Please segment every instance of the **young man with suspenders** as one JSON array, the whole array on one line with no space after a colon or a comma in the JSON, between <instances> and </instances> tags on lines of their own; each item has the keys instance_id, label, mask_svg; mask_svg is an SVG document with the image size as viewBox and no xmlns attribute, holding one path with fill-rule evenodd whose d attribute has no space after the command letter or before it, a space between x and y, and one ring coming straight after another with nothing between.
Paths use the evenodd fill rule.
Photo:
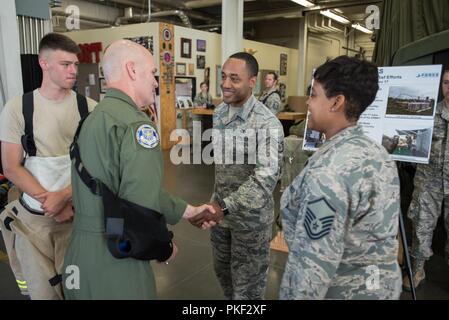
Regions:
<instances>
[{"instance_id":1,"label":"young man with suspenders","mask_svg":"<svg viewBox=\"0 0 449 320\"><path fill-rule=\"evenodd\" d=\"M80 95L71 90L76 80L78 61L77 55L80 51L76 43L66 36L50 33L43 37L39 46L39 63L43 72L43 79L41 87L20 97L15 97L8 102L0 116L0 137L2 152L3 173L21 192L20 198L9 203L0 216L2 234L7 248L10 264L22 293L29 294L31 299L62 299L61 276L64 254L72 228L73 211L71 202L72 192L70 182L70 165L69 148L74 136L79 120L92 110L97 103Z\"/></svg>"}]
</instances>

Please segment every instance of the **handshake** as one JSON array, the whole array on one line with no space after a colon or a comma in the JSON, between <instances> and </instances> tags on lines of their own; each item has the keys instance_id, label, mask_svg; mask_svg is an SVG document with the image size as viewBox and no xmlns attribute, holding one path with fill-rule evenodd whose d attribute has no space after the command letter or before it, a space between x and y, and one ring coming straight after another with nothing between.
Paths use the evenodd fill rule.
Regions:
<instances>
[{"instance_id":1,"label":"handshake","mask_svg":"<svg viewBox=\"0 0 449 320\"><path fill-rule=\"evenodd\" d=\"M197 227L205 230L210 228L214 226L224 219L224 214L220 206L215 202L211 202L213 203L206 204L196 207L189 205L188 204L182 217L187 220L193 225ZM173 241L173 251L171 257L164 262L168 265L169 261L173 260L177 254L178 249L175 243Z\"/></svg>"},{"instance_id":2,"label":"handshake","mask_svg":"<svg viewBox=\"0 0 449 320\"><path fill-rule=\"evenodd\" d=\"M220 206L215 202L213 202L208 204L204 204L198 207L194 207L190 205L188 205L184 213L183 218L188 220L193 225L199 228L206 229L210 228L221 222L223 220L224 216L223 212Z\"/></svg>"}]
</instances>

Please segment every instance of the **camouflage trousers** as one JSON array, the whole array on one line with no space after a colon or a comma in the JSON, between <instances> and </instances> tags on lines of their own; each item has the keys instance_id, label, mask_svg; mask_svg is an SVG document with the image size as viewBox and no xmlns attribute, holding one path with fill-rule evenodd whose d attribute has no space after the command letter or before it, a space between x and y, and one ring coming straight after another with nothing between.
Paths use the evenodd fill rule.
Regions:
<instances>
[{"instance_id":1,"label":"camouflage trousers","mask_svg":"<svg viewBox=\"0 0 449 320\"><path fill-rule=\"evenodd\" d=\"M267 283L269 260L270 241L272 233L271 225L262 231L235 231L229 228L218 226L212 228L211 239L213 250L213 257L214 269L225 295L226 299L239 300L264 300Z\"/></svg>"},{"instance_id":2,"label":"camouflage trousers","mask_svg":"<svg viewBox=\"0 0 449 320\"><path fill-rule=\"evenodd\" d=\"M415 189L409 211L408 216L412 221L413 226L412 245L411 255L417 260L427 260L434 254L431 248L434 229L435 229L442 210L444 207L444 222L448 238L445 246L446 260L449 264L449 197L444 195L440 192L425 190L420 190L420 192Z\"/></svg>"}]
</instances>

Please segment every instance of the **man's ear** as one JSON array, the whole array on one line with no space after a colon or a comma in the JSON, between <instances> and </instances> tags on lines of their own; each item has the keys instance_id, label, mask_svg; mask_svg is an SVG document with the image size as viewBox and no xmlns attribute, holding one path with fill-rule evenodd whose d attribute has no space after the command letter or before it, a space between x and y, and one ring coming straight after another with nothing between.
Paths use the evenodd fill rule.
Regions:
<instances>
[{"instance_id":1,"label":"man's ear","mask_svg":"<svg viewBox=\"0 0 449 320\"><path fill-rule=\"evenodd\" d=\"M38 61L40 66L43 71L47 70L48 68L48 62L47 58L46 58L39 56Z\"/></svg>"},{"instance_id":2,"label":"man's ear","mask_svg":"<svg viewBox=\"0 0 449 320\"><path fill-rule=\"evenodd\" d=\"M136 76L135 63L131 61L130 61L126 63L125 66L126 71L130 79L135 80L136 80Z\"/></svg>"},{"instance_id":3,"label":"man's ear","mask_svg":"<svg viewBox=\"0 0 449 320\"><path fill-rule=\"evenodd\" d=\"M253 90L255 88L257 80L257 76L252 76L250 79L250 86Z\"/></svg>"}]
</instances>

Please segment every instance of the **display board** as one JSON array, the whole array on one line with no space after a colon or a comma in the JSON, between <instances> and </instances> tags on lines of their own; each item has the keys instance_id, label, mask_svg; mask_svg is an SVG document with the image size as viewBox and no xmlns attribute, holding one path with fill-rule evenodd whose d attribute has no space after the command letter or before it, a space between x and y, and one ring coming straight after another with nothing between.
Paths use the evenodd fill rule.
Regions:
<instances>
[{"instance_id":1,"label":"display board","mask_svg":"<svg viewBox=\"0 0 449 320\"><path fill-rule=\"evenodd\" d=\"M429 160L432 138L434 119L438 97L442 67L441 65L428 65L426 66L387 67L379 67L379 90L374 101L361 116L358 123L363 129L366 135L384 146L391 156L393 160L427 164ZM325 141L324 134L312 130L308 130L306 126L303 150L316 151Z\"/></svg>"}]
</instances>

